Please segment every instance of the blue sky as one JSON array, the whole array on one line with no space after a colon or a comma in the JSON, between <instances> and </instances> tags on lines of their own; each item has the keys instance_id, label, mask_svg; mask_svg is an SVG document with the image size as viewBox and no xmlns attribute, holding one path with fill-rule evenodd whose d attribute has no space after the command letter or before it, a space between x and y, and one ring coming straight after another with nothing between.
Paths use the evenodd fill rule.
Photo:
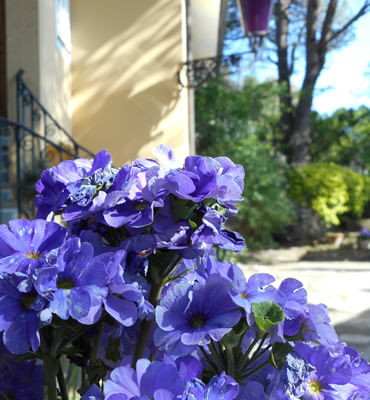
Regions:
<instances>
[{"instance_id":1,"label":"blue sky","mask_svg":"<svg viewBox=\"0 0 370 400\"><path fill-rule=\"evenodd\" d=\"M370 12L356 22L355 29L356 38L347 45L347 46L328 54L324 69L321 74L317 83L313 107L317 111L321 114L330 114L339 108L356 108L362 105L370 106ZM247 74L255 76L260 80L264 80L276 76L276 68L272 63L256 63L252 69L248 68ZM349 3L355 14L365 0L350 0ZM300 87L303 77L303 73L296 73L292 79L293 86ZM245 75L242 73L239 77L241 81ZM304 69L303 61L300 69Z\"/></svg>"},{"instance_id":2,"label":"blue sky","mask_svg":"<svg viewBox=\"0 0 370 400\"><path fill-rule=\"evenodd\" d=\"M363 104L370 108L370 12L358 20L355 26L356 39L346 47L338 51L332 52L327 58L325 69L321 74L317 86L318 89L328 88L327 90L317 93L314 103L314 109L322 113L330 113L336 109L341 107L350 108L356 108ZM355 8L356 4L359 8L363 0L350 0L351 7Z\"/></svg>"}]
</instances>

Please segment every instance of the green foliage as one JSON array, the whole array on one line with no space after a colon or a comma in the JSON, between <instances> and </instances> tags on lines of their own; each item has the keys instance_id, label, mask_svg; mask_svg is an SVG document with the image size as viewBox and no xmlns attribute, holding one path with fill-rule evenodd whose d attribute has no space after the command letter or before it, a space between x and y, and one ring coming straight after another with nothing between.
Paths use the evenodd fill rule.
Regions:
<instances>
[{"instance_id":1,"label":"green foliage","mask_svg":"<svg viewBox=\"0 0 370 400\"><path fill-rule=\"evenodd\" d=\"M258 327L261 332L266 332L272 328L277 324L284 320L284 312L282 308L278 304L268 301L264 301L264 302L252 304L252 310L256 323Z\"/></svg>"},{"instance_id":2,"label":"green foliage","mask_svg":"<svg viewBox=\"0 0 370 400\"><path fill-rule=\"evenodd\" d=\"M313 162L332 162L349 167L360 173L370 175L370 109L362 105L357 110L349 109L339 109L330 116L321 116L315 113L313 115L313 125L311 151Z\"/></svg>"},{"instance_id":3,"label":"green foliage","mask_svg":"<svg viewBox=\"0 0 370 400\"><path fill-rule=\"evenodd\" d=\"M294 214L292 205L286 193L287 182L284 162L278 159L272 144L275 137L279 134L278 125L277 86L271 82L260 84L250 78L242 89L221 81L214 81L203 87L196 92L196 112L197 152L203 155L208 155L213 157L226 156L232 159L235 163L243 165L246 174L244 194L245 200L239 204L239 214L234 218L233 227L245 236L250 247L259 247L273 244L273 234L279 231L285 226L290 223Z\"/></svg>"},{"instance_id":4,"label":"green foliage","mask_svg":"<svg viewBox=\"0 0 370 400\"><path fill-rule=\"evenodd\" d=\"M242 88L220 78L211 81L206 85L197 90L195 99L196 113L197 151L202 151L210 146L214 146L221 137L230 140L238 140L246 131L250 134L256 134L262 140L273 141L275 136L279 133L278 93L280 89L276 83L272 82L259 83L253 78L247 78ZM222 154L223 147L219 146L222 151L218 154Z\"/></svg>"},{"instance_id":5,"label":"green foliage","mask_svg":"<svg viewBox=\"0 0 370 400\"><path fill-rule=\"evenodd\" d=\"M298 168L292 175L290 181L289 193L292 198L303 206L310 207L324 220L327 225L338 225L340 222L340 217L349 214L360 217L369 198L369 191L367 187L369 183L369 178L361 175L351 170L332 163L317 163Z\"/></svg>"}]
</instances>

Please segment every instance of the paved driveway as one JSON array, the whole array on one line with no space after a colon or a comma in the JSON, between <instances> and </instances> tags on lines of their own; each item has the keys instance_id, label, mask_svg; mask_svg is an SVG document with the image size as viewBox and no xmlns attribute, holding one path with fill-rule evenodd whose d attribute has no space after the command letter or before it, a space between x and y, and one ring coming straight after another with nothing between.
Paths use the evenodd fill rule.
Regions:
<instances>
[{"instance_id":1,"label":"paved driveway","mask_svg":"<svg viewBox=\"0 0 370 400\"><path fill-rule=\"evenodd\" d=\"M364 353L363 356L370 361L370 262L332 261L303 261L299 262L285 262L272 265L241 265L247 276L257 272L271 273L279 283L285 278L292 277L301 281L308 292L308 302L314 304L324 303L328 306L331 319L340 337L351 346Z\"/></svg>"}]
</instances>

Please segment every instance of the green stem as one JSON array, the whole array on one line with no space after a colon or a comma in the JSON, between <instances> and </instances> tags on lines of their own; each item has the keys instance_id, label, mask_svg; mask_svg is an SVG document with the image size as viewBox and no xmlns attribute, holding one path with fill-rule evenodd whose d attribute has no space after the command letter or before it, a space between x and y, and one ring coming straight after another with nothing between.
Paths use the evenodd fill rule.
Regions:
<instances>
[{"instance_id":1,"label":"green stem","mask_svg":"<svg viewBox=\"0 0 370 400\"><path fill-rule=\"evenodd\" d=\"M0 395L2 399L3 398L5 400L11 400L9 398L4 392L0 391Z\"/></svg>"},{"instance_id":2,"label":"green stem","mask_svg":"<svg viewBox=\"0 0 370 400\"><path fill-rule=\"evenodd\" d=\"M200 346L198 346L203 355L207 361L214 374L218 375L217 374L217 367L213 362L205 350L205 349Z\"/></svg>"},{"instance_id":3,"label":"green stem","mask_svg":"<svg viewBox=\"0 0 370 400\"><path fill-rule=\"evenodd\" d=\"M247 360L250 353L253 348L257 343L259 341L260 337L257 335L253 341L248 348L246 352L241 358L238 363L237 366L238 369L241 369L243 365L246 361Z\"/></svg>"},{"instance_id":4,"label":"green stem","mask_svg":"<svg viewBox=\"0 0 370 400\"><path fill-rule=\"evenodd\" d=\"M235 361L234 357L233 348L232 346L226 346L227 364L227 371L229 376L234 377L235 377Z\"/></svg>"},{"instance_id":5,"label":"green stem","mask_svg":"<svg viewBox=\"0 0 370 400\"><path fill-rule=\"evenodd\" d=\"M69 363L68 369L67 380L67 387L75 389L77 389L78 385L78 375L79 369L75 364Z\"/></svg>"},{"instance_id":6,"label":"green stem","mask_svg":"<svg viewBox=\"0 0 370 400\"><path fill-rule=\"evenodd\" d=\"M56 377L54 366L54 363L55 359L46 355L45 355L43 359L44 363L44 377L43 396L44 400L57 400L57 396Z\"/></svg>"},{"instance_id":7,"label":"green stem","mask_svg":"<svg viewBox=\"0 0 370 400\"><path fill-rule=\"evenodd\" d=\"M58 383L61 394L61 396L62 400L68 400L68 393L65 379L63 371L62 366L60 359L58 361L58 371L57 375Z\"/></svg>"},{"instance_id":8,"label":"green stem","mask_svg":"<svg viewBox=\"0 0 370 400\"><path fill-rule=\"evenodd\" d=\"M222 360L218 354L215 347L213 342L212 342L208 344L208 347L212 355L218 369L219 374L220 373L226 369L224 365L223 364Z\"/></svg>"},{"instance_id":9,"label":"green stem","mask_svg":"<svg viewBox=\"0 0 370 400\"><path fill-rule=\"evenodd\" d=\"M145 319L142 322L135 349L134 352L131 366L135 369L137 361L142 358L145 350L148 336L152 322ZM157 284L153 282L152 285L149 297L149 301L155 309L159 301L161 291L163 286L162 282Z\"/></svg>"},{"instance_id":10,"label":"green stem","mask_svg":"<svg viewBox=\"0 0 370 400\"><path fill-rule=\"evenodd\" d=\"M237 379L240 381L245 379L253 375L263 368L264 367L270 363L270 362L271 361L267 360L261 364L257 367L250 371L244 375L241 376Z\"/></svg>"},{"instance_id":11,"label":"green stem","mask_svg":"<svg viewBox=\"0 0 370 400\"><path fill-rule=\"evenodd\" d=\"M166 280L172 273L181 259L181 257L176 254L168 265L160 275L160 282L152 282L151 290L149 296L149 301L155 309L159 301L161 292ZM136 345L134 352L131 366L135 369L137 360L143 357L147 342L147 340L152 322L145 319L142 322Z\"/></svg>"},{"instance_id":12,"label":"green stem","mask_svg":"<svg viewBox=\"0 0 370 400\"><path fill-rule=\"evenodd\" d=\"M259 353L257 355L257 352L254 354L252 358L251 358L246 366L250 365L252 363L259 358L269 350L273 347L272 346L271 344L269 345Z\"/></svg>"},{"instance_id":13,"label":"green stem","mask_svg":"<svg viewBox=\"0 0 370 400\"><path fill-rule=\"evenodd\" d=\"M92 328L92 325L87 325L82 327L82 325L81 324L81 329L77 329L77 332L71 336L67 338L65 343L63 343L63 346L59 348L59 353L62 353L69 344L72 343L81 336L85 334L88 330Z\"/></svg>"},{"instance_id":14,"label":"green stem","mask_svg":"<svg viewBox=\"0 0 370 400\"><path fill-rule=\"evenodd\" d=\"M81 387L83 387L84 389L86 382L86 376L85 367L83 367L79 370L81 370Z\"/></svg>"},{"instance_id":15,"label":"green stem","mask_svg":"<svg viewBox=\"0 0 370 400\"><path fill-rule=\"evenodd\" d=\"M97 325L98 330L98 334L94 336L91 352L90 357L90 362L92 363L96 361L97 355L99 348L100 341L102 333L103 323L103 319L101 316L100 320Z\"/></svg>"},{"instance_id":16,"label":"green stem","mask_svg":"<svg viewBox=\"0 0 370 400\"><path fill-rule=\"evenodd\" d=\"M181 258L180 256L176 255L165 269L161 274L161 277L164 282L172 273L175 269L178 263L180 262Z\"/></svg>"},{"instance_id":17,"label":"green stem","mask_svg":"<svg viewBox=\"0 0 370 400\"><path fill-rule=\"evenodd\" d=\"M65 328L63 327L60 328L55 330L55 336L53 339L49 349L48 354L53 357L56 357L56 355L59 349L59 347L63 341L65 332Z\"/></svg>"},{"instance_id":18,"label":"green stem","mask_svg":"<svg viewBox=\"0 0 370 400\"><path fill-rule=\"evenodd\" d=\"M239 360L242 354L241 349L241 348L244 337L248 329L246 329L241 335L239 340L238 343L236 350L236 356Z\"/></svg>"},{"instance_id":19,"label":"green stem","mask_svg":"<svg viewBox=\"0 0 370 400\"><path fill-rule=\"evenodd\" d=\"M262 338L260 343L259 344L259 345L256 350L251 357L249 361L249 365L252 361L256 356L262 347L264 343L267 338L268 334L265 334Z\"/></svg>"}]
</instances>

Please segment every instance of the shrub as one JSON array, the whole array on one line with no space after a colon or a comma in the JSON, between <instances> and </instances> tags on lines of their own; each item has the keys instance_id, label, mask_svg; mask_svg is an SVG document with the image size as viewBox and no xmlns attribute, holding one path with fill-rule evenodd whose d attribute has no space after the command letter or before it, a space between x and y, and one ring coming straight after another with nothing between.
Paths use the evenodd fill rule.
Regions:
<instances>
[{"instance_id":1,"label":"shrub","mask_svg":"<svg viewBox=\"0 0 370 400\"><path fill-rule=\"evenodd\" d=\"M246 135L231 142L221 137L213 146L208 147L207 151L209 155L214 157L223 154L244 167L246 177L243 195L244 200L239 206L239 211L234 219L232 227L237 230L247 238L249 247L253 248L274 245L273 236L292 222L294 215L294 207L287 194L288 181L286 177L285 164L274 157L272 148L269 144L261 142L255 135Z\"/></svg>"},{"instance_id":2,"label":"shrub","mask_svg":"<svg viewBox=\"0 0 370 400\"><path fill-rule=\"evenodd\" d=\"M304 207L310 207L324 220L327 225L339 225L342 218L346 215L351 215L360 217L369 198L368 182L369 178L361 175L351 170L332 163L319 163L308 165L297 169L291 174L289 192L290 197Z\"/></svg>"}]
</instances>

